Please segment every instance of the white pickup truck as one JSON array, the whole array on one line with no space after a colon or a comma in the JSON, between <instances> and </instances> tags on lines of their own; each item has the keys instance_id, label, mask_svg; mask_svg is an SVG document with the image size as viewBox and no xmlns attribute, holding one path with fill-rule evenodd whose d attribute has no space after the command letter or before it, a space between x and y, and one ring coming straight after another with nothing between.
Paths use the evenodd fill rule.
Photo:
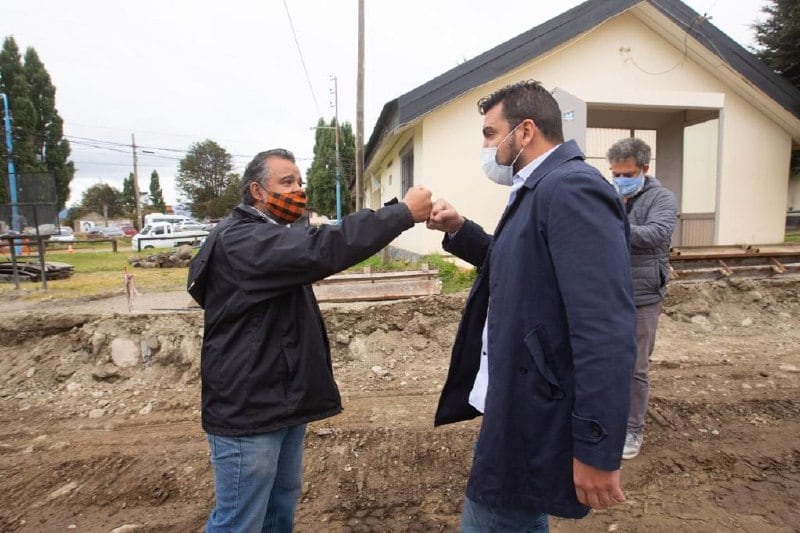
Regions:
<instances>
[{"instance_id":1,"label":"white pickup truck","mask_svg":"<svg viewBox=\"0 0 800 533\"><path fill-rule=\"evenodd\" d=\"M172 248L185 244L194 245L201 244L209 234L209 231L199 230L177 230L174 224L167 222L156 222L151 224L147 224L141 231L132 237L131 242L131 246L134 251L138 251L150 248Z\"/></svg>"}]
</instances>

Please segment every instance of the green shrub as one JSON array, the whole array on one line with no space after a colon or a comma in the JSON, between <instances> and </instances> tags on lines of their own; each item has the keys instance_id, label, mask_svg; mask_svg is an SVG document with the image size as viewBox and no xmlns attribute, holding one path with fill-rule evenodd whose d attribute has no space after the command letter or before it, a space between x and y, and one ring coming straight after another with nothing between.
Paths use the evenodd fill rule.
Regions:
<instances>
[{"instance_id":1,"label":"green shrub","mask_svg":"<svg viewBox=\"0 0 800 533\"><path fill-rule=\"evenodd\" d=\"M477 271L473 268L464 269L459 267L450 260L439 254L431 254L423 257L422 261L427 262L431 270L438 270L442 285L443 293L448 294L470 288L475 279Z\"/></svg>"},{"instance_id":2,"label":"green shrub","mask_svg":"<svg viewBox=\"0 0 800 533\"><path fill-rule=\"evenodd\" d=\"M409 270L413 270L417 268L415 265L406 261L396 260L392 260L388 262L384 262L380 254L376 254L366 260L359 263L348 269L347 272L352 273L362 273L365 267L370 267L373 272L389 272Z\"/></svg>"},{"instance_id":3,"label":"green shrub","mask_svg":"<svg viewBox=\"0 0 800 533\"><path fill-rule=\"evenodd\" d=\"M448 294L469 288L474 281L476 273L474 268L463 269L459 267L451 260L439 254L432 254L421 257L419 264L401 260L393 260L385 262L380 254L376 254L368 259L359 263L346 271L350 273L362 273L365 267L370 267L373 272L388 272L414 270L420 270L420 263L427 263L430 270L437 270L439 278L442 282L442 292Z\"/></svg>"}]
</instances>

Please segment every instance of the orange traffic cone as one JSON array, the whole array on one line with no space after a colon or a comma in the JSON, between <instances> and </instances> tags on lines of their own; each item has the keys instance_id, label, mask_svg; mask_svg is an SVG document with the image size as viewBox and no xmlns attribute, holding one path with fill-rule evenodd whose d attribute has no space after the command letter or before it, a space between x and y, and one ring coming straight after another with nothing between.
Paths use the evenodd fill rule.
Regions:
<instances>
[{"instance_id":1,"label":"orange traffic cone","mask_svg":"<svg viewBox=\"0 0 800 533\"><path fill-rule=\"evenodd\" d=\"M68 245L67 253L69 254L73 254L74 252L72 245Z\"/></svg>"}]
</instances>

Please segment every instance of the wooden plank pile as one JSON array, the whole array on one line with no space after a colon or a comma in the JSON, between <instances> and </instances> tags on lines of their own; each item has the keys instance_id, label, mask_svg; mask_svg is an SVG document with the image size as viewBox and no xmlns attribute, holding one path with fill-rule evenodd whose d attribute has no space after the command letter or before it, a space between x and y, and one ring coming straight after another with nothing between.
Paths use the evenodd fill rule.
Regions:
<instances>
[{"instance_id":1,"label":"wooden plank pile","mask_svg":"<svg viewBox=\"0 0 800 533\"><path fill-rule=\"evenodd\" d=\"M670 279L676 282L714 280L725 278L763 278L800 276L800 245L764 245L756 246L748 245L739 247L731 246L693 247L672 248L670 258Z\"/></svg>"},{"instance_id":2,"label":"wooden plank pile","mask_svg":"<svg viewBox=\"0 0 800 533\"><path fill-rule=\"evenodd\" d=\"M349 273L332 275L312 285L316 298L321 302L345 302L390 300L437 294L441 294L441 282L438 278L438 270L428 270L424 264L423 269L419 271L389 272L375 273L367 266L362 274L355 274Z\"/></svg>"},{"instance_id":3,"label":"wooden plank pile","mask_svg":"<svg viewBox=\"0 0 800 533\"><path fill-rule=\"evenodd\" d=\"M16 264L18 280L23 281L30 281L35 282L42 281L42 268L38 261L31 261L17 260ZM74 272L74 267L70 264L59 262L48 261L44 263L44 270L48 280L66 279L71 277ZM0 262L0 282L14 282L13 266L11 261Z\"/></svg>"}]
</instances>

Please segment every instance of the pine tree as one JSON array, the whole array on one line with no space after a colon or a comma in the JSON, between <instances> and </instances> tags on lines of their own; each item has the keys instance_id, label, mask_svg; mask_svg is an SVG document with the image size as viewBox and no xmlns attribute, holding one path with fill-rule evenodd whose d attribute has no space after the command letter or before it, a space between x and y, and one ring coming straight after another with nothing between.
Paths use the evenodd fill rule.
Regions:
<instances>
[{"instance_id":1,"label":"pine tree","mask_svg":"<svg viewBox=\"0 0 800 533\"><path fill-rule=\"evenodd\" d=\"M151 174L149 187L150 195L150 205L155 212L164 213L166 205L163 196L163 192L160 186L159 176L156 170L153 170Z\"/></svg>"},{"instance_id":2,"label":"pine tree","mask_svg":"<svg viewBox=\"0 0 800 533\"><path fill-rule=\"evenodd\" d=\"M756 38L761 48L756 51L757 56L800 91L800 53L797 48L800 43L800 3L796 0L771 0L761 10L769 16L766 20L755 24Z\"/></svg>"},{"instance_id":3,"label":"pine tree","mask_svg":"<svg viewBox=\"0 0 800 533\"><path fill-rule=\"evenodd\" d=\"M341 164L342 210L343 214L351 212L355 205L355 195L350 193L354 190L355 184L355 137L352 126L349 122L343 122L340 128L340 158Z\"/></svg>"},{"instance_id":4,"label":"pine tree","mask_svg":"<svg viewBox=\"0 0 800 533\"><path fill-rule=\"evenodd\" d=\"M36 120L36 112L30 97L30 89L27 82L18 47L13 37L8 37L4 42L0 57L0 91L6 95L11 116L12 144L13 153L12 158L17 174L28 172L41 172L45 167L37 161L33 144ZM0 165L0 174L2 178L4 194L3 201L9 203L7 164ZM5 144L3 142L2 155L5 163L8 156Z\"/></svg>"},{"instance_id":5,"label":"pine tree","mask_svg":"<svg viewBox=\"0 0 800 533\"><path fill-rule=\"evenodd\" d=\"M761 10L769 16L766 20L752 25L756 33L756 40L762 48L756 50L756 55L777 73L783 77L797 89L800 90L800 52L797 48L800 44L800 0L771 0ZM792 154L791 169L794 174L800 174L800 150L794 150Z\"/></svg>"},{"instance_id":6,"label":"pine tree","mask_svg":"<svg viewBox=\"0 0 800 533\"><path fill-rule=\"evenodd\" d=\"M69 185L74 175L74 164L68 160L70 153L69 143L63 138L63 122L55 107L55 89L44 66L33 48L27 48L24 66L14 38L9 36L5 40L0 55L0 91L7 95L11 115L13 158L17 174L48 172L55 182L55 199L58 210L63 207L69 194ZM7 168L6 164L0 166L0 202L9 201ZM6 145L4 141L0 147L0 157L7 163ZM18 188L25 186L18 182Z\"/></svg>"},{"instance_id":7,"label":"pine tree","mask_svg":"<svg viewBox=\"0 0 800 533\"><path fill-rule=\"evenodd\" d=\"M71 150L68 142L63 137L63 121L55 108L55 98L56 90L51 81L49 74L33 48L27 48L24 60L24 69L30 92L31 101L37 113L33 142L37 158L44 166L55 182L57 207L59 211L64 205L69 195L69 186L75 171L73 162L68 161Z\"/></svg>"},{"instance_id":8,"label":"pine tree","mask_svg":"<svg viewBox=\"0 0 800 533\"><path fill-rule=\"evenodd\" d=\"M121 195L121 199L125 212L130 215L133 220L136 216L135 191L133 180L134 180L134 175L132 171L123 181L123 186Z\"/></svg>"},{"instance_id":9,"label":"pine tree","mask_svg":"<svg viewBox=\"0 0 800 533\"><path fill-rule=\"evenodd\" d=\"M318 213L332 219L336 218L336 167L335 118L328 124L321 118L316 128L314 154L314 159L307 173L307 183L306 191L309 198L309 207ZM342 216L350 211L350 183L354 179L355 159L355 140L351 125L345 121L339 129L339 139L341 202L341 208Z\"/></svg>"}]
</instances>

